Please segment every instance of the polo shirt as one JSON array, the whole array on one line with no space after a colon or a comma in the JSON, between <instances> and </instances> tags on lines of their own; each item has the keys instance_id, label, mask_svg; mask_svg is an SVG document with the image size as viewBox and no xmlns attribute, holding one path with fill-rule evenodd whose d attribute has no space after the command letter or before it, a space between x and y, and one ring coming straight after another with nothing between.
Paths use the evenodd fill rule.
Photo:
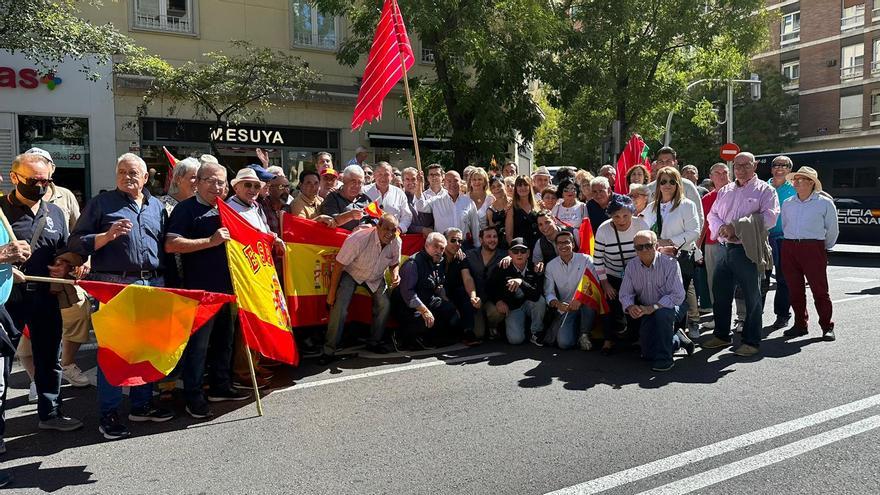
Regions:
<instances>
[{"instance_id":1,"label":"polo shirt","mask_svg":"<svg viewBox=\"0 0 880 495\"><path fill-rule=\"evenodd\" d=\"M11 194L0 200L0 206L10 223L17 239L30 242L41 218L45 218L45 222L41 232L32 246L32 253L30 257L21 267L21 271L26 275L41 276L49 276L48 267L54 263L55 259L60 252L66 249L69 232L66 217L58 206L41 200L39 210L34 214L30 207L20 202L15 194Z\"/></svg>"},{"instance_id":2,"label":"polo shirt","mask_svg":"<svg viewBox=\"0 0 880 495\"><path fill-rule=\"evenodd\" d=\"M233 291L225 245L221 245L181 255L183 271L183 288L188 289L204 290L231 294ZM179 203L174 209L168 221L167 238L180 237L188 239L210 238L222 225L218 210L202 200L197 195Z\"/></svg>"}]
</instances>

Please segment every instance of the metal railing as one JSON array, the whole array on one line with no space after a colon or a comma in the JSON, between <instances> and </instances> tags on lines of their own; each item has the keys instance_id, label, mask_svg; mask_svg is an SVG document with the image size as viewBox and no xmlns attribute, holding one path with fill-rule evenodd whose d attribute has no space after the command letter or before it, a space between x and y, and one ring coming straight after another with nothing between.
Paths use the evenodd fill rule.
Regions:
<instances>
[{"instance_id":1,"label":"metal railing","mask_svg":"<svg viewBox=\"0 0 880 495\"><path fill-rule=\"evenodd\" d=\"M862 126L862 119L861 115L856 117L842 118L841 117L839 125L841 132L860 130Z\"/></svg>"},{"instance_id":2,"label":"metal railing","mask_svg":"<svg viewBox=\"0 0 880 495\"><path fill-rule=\"evenodd\" d=\"M880 124L880 112L872 112L870 115L870 120L872 125L879 124Z\"/></svg>"},{"instance_id":3,"label":"metal railing","mask_svg":"<svg viewBox=\"0 0 880 495\"><path fill-rule=\"evenodd\" d=\"M788 33L781 33L781 44L785 45L786 44L794 43L799 41L799 29Z\"/></svg>"},{"instance_id":4,"label":"metal railing","mask_svg":"<svg viewBox=\"0 0 880 495\"><path fill-rule=\"evenodd\" d=\"M324 49L335 49L337 45L335 34L328 34L323 36L315 35L309 32L300 32L294 34L294 44L300 46L312 47Z\"/></svg>"},{"instance_id":5,"label":"metal railing","mask_svg":"<svg viewBox=\"0 0 880 495\"><path fill-rule=\"evenodd\" d=\"M841 18L841 31L847 31L845 30L855 29L864 26L864 13L863 13Z\"/></svg>"},{"instance_id":6,"label":"metal railing","mask_svg":"<svg viewBox=\"0 0 880 495\"><path fill-rule=\"evenodd\" d=\"M135 26L141 28L167 31L174 32L187 33L192 32L192 24L189 15L184 16L156 15L138 12L135 17Z\"/></svg>"},{"instance_id":7,"label":"metal railing","mask_svg":"<svg viewBox=\"0 0 880 495\"><path fill-rule=\"evenodd\" d=\"M880 60L875 60L871 62L871 70L872 74L880 72ZM880 54L878 54L874 56L880 56Z\"/></svg>"},{"instance_id":8,"label":"metal railing","mask_svg":"<svg viewBox=\"0 0 880 495\"><path fill-rule=\"evenodd\" d=\"M864 67L861 65L853 65L855 66L841 67L841 80L845 80L857 78L863 76L864 71Z\"/></svg>"}]
</instances>

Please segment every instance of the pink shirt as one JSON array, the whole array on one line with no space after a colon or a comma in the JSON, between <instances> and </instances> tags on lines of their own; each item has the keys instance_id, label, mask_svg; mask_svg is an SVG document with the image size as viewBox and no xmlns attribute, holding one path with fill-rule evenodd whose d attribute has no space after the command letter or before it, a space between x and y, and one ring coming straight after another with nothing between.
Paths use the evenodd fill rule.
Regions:
<instances>
[{"instance_id":1,"label":"pink shirt","mask_svg":"<svg viewBox=\"0 0 880 495\"><path fill-rule=\"evenodd\" d=\"M758 179L757 174L741 186L735 181L721 188L718 192L717 197L707 217L711 238L715 240L723 240L718 238L718 231L722 226L755 213L762 214L766 229L770 230L776 223L780 210L778 199L774 189L767 183Z\"/></svg>"}]
</instances>

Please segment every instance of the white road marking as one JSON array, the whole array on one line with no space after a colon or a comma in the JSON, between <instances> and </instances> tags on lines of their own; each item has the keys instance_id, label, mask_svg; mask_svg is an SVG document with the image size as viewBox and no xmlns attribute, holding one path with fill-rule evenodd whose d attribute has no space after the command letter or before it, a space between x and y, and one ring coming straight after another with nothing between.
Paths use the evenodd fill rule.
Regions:
<instances>
[{"instance_id":1,"label":"white road marking","mask_svg":"<svg viewBox=\"0 0 880 495\"><path fill-rule=\"evenodd\" d=\"M782 446L754 456L750 457L686 478L641 493L640 495L683 495L768 466L836 442L880 427L880 414Z\"/></svg>"},{"instance_id":2,"label":"white road marking","mask_svg":"<svg viewBox=\"0 0 880 495\"><path fill-rule=\"evenodd\" d=\"M839 278L833 280L840 282L861 283L865 283L874 282L878 279L863 278L855 277L847 277L845 278Z\"/></svg>"},{"instance_id":3,"label":"white road marking","mask_svg":"<svg viewBox=\"0 0 880 495\"><path fill-rule=\"evenodd\" d=\"M868 298L877 297L877 295L873 295L869 294L868 295L864 295L848 298L843 299L831 302L835 304L857 300L867 299Z\"/></svg>"},{"instance_id":4,"label":"white road marking","mask_svg":"<svg viewBox=\"0 0 880 495\"><path fill-rule=\"evenodd\" d=\"M661 459L552 492L551 495L577 495L594 494L711 458L790 433L860 411L880 405L880 393L873 396L755 431Z\"/></svg>"},{"instance_id":5,"label":"white road marking","mask_svg":"<svg viewBox=\"0 0 880 495\"><path fill-rule=\"evenodd\" d=\"M483 359L502 355L505 353L499 352L488 353L454 358L446 360L436 360L377 370L356 374L300 383L294 385L289 387L272 391L272 394L304 389L354 380L413 370L442 365L452 364Z\"/></svg>"}]
</instances>

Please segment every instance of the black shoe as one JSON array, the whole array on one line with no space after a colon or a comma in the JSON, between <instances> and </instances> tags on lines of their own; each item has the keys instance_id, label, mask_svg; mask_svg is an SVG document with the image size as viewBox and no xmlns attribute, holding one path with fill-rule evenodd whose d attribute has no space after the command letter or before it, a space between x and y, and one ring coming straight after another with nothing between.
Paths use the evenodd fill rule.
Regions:
<instances>
[{"instance_id":1,"label":"black shoe","mask_svg":"<svg viewBox=\"0 0 880 495\"><path fill-rule=\"evenodd\" d=\"M789 324L790 317L787 317L779 316L771 326L772 328L777 330L785 327Z\"/></svg>"},{"instance_id":2,"label":"black shoe","mask_svg":"<svg viewBox=\"0 0 880 495\"><path fill-rule=\"evenodd\" d=\"M822 339L829 342L837 340L834 332L834 328L832 326L832 328L825 330L823 330L823 335Z\"/></svg>"},{"instance_id":3,"label":"black shoe","mask_svg":"<svg viewBox=\"0 0 880 495\"><path fill-rule=\"evenodd\" d=\"M335 355L327 354L322 354L317 363L321 366L326 366L334 362L338 359Z\"/></svg>"},{"instance_id":4,"label":"black shoe","mask_svg":"<svg viewBox=\"0 0 880 495\"><path fill-rule=\"evenodd\" d=\"M807 328L793 326L783 332L783 336L790 338L795 338L805 336L808 334Z\"/></svg>"},{"instance_id":5,"label":"black shoe","mask_svg":"<svg viewBox=\"0 0 880 495\"><path fill-rule=\"evenodd\" d=\"M14 479L14 478L11 473L7 471L4 471L0 472L0 488L8 486Z\"/></svg>"},{"instance_id":6,"label":"black shoe","mask_svg":"<svg viewBox=\"0 0 880 495\"><path fill-rule=\"evenodd\" d=\"M124 424L120 423L116 410L103 416L100 420L99 432L108 440L117 440L130 437L131 434L128 428Z\"/></svg>"},{"instance_id":7,"label":"black shoe","mask_svg":"<svg viewBox=\"0 0 880 495\"><path fill-rule=\"evenodd\" d=\"M299 348L299 350L301 357L306 358L312 358L321 356L323 350L318 346L314 346L304 345Z\"/></svg>"},{"instance_id":8,"label":"black shoe","mask_svg":"<svg viewBox=\"0 0 880 495\"><path fill-rule=\"evenodd\" d=\"M424 338L422 337L415 337L414 341L417 346L422 350L431 350L436 348L429 344L428 344Z\"/></svg>"},{"instance_id":9,"label":"black shoe","mask_svg":"<svg viewBox=\"0 0 880 495\"><path fill-rule=\"evenodd\" d=\"M667 365L656 365L651 367L652 371L659 372L664 372L668 371L672 369L674 365L672 362Z\"/></svg>"},{"instance_id":10,"label":"black shoe","mask_svg":"<svg viewBox=\"0 0 880 495\"><path fill-rule=\"evenodd\" d=\"M382 355L391 353L393 351L383 343L376 343L374 344L368 344L366 347L367 350L372 353Z\"/></svg>"},{"instance_id":11,"label":"black shoe","mask_svg":"<svg viewBox=\"0 0 880 495\"><path fill-rule=\"evenodd\" d=\"M211 418L213 414L207 402L202 399L201 400L188 403L185 409L190 416L195 419L204 419Z\"/></svg>"},{"instance_id":12,"label":"black shoe","mask_svg":"<svg viewBox=\"0 0 880 495\"><path fill-rule=\"evenodd\" d=\"M392 345L396 352L401 352L405 350L405 346L403 344L402 340L396 331L391 333L391 341Z\"/></svg>"},{"instance_id":13,"label":"black shoe","mask_svg":"<svg viewBox=\"0 0 880 495\"><path fill-rule=\"evenodd\" d=\"M135 408L131 409L128 418L130 421L139 422L164 422L173 419L175 415L172 411L165 409L148 406L143 408Z\"/></svg>"},{"instance_id":14,"label":"black shoe","mask_svg":"<svg viewBox=\"0 0 880 495\"><path fill-rule=\"evenodd\" d=\"M209 390L207 398L208 402L240 401L250 399L251 395L232 388L222 390Z\"/></svg>"},{"instance_id":15,"label":"black shoe","mask_svg":"<svg viewBox=\"0 0 880 495\"><path fill-rule=\"evenodd\" d=\"M693 341L685 334L683 330L680 329L676 331L679 338L681 348L685 349L688 356L692 356L695 350L695 345Z\"/></svg>"}]
</instances>

